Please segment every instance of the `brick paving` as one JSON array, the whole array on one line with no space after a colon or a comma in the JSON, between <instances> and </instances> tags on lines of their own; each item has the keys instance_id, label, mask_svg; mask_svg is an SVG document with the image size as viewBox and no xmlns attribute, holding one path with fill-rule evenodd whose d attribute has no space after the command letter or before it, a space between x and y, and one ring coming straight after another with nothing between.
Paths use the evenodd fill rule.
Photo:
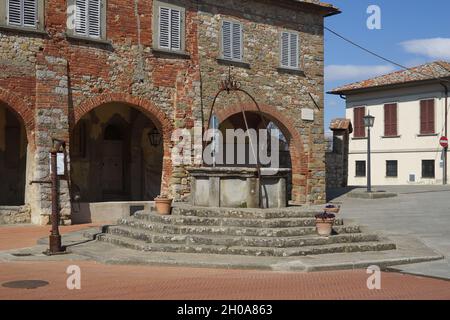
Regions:
<instances>
[{"instance_id":1,"label":"brick paving","mask_svg":"<svg viewBox=\"0 0 450 320\"><path fill-rule=\"evenodd\" d=\"M368 290L366 284L368 276L364 270L311 273L294 273L240 270L172 267L105 265L88 261L60 261L44 262L10 262L0 263L0 299L6 300L23 299L149 299L197 299L201 300L222 299L230 300L245 299L295 300L302 299L362 299L366 300L383 299L426 299L431 300L450 299L450 281L393 273L382 273L382 290ZM0 250L16 249L35 245L37 240L48 235L49 227L23 225L25 226L0 226ZM80 265L82 286L82 290L67 290L66 285L67 276L66 271L69 265ZM50 285L36 289L14 289L3 287L4 283L19 280L41 280L48 281ZM61 227L61 233L73 232L94 226L88 225Z\"/></svg>"},{"instance_id":2,"label":"brick paving","mask_svg":"<svg viewBox=\"0 0 450 320\"><path fill-rule=\"evenodd\" d=\"M0 226L0 251L30 247L36 245L37 240L41 238L49 236L51 227L49 226L21 225L8 226ZM94 224L83 224L85 225L63 226L60 227L60 233L64 234L81 230L91 227L98 226Z\"/></svg>"},{"instance_id":3,"label":"brick paving","mask_svg":"<svg viewBox=\"0 0 450 320\"><path fill-rule=\"evenodd\" d=\"M50 285L36 289L11 289L0 286L0 299L90 299L149 299L153 300L178 299L182 300L189 299L207 300L224 299L228 300L247 299L293 300L304 299L361 299L365 300L384 299L422 299L431 300L450 299L450 285L449 281L392 273L382 273L382 290L368 290L366 286L367 276L364 270L310 273L283 273L260 271L189 268L175 267L125 266L105 265L85 261L83 262L38 262L0 263L0 285L10 281L23 280L41 280L48 281ZM81 267L81 290L67 290L66 285L66 267L74 264Z\"/></svg>"}]
</instances>

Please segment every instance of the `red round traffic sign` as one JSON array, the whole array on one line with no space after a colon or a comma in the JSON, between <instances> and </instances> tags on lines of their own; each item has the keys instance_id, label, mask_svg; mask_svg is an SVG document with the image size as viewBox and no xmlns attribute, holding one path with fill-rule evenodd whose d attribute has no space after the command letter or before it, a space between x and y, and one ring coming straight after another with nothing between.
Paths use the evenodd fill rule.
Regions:
<instances>
[{"instance_id":1,"label":"red round traffic sign","mask_svg":"<svg viewBox=\"0 0 450 320\"><path fill-rule=\"evenodd\" d=\"M446 137L441 137L439 143L440 141L440 145L444 148L448 148L448 138Z\"/></svg>"}]
</instances>

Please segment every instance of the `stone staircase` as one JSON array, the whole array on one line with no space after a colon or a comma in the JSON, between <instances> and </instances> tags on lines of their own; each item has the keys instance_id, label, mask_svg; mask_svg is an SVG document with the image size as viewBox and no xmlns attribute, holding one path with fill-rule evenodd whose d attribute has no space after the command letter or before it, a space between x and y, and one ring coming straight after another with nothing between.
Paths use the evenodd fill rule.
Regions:
<instances>
[{"instance_id":1,"label":"stone staircase","mask_svg":"<svg viewBox=\"0 0 450 320\"><path fill-rule=\"evenodd\" d=\"M103 233L96 235L97 240L136 250L159 252L216 254L283 257L352 252L379 251L396 249L395 244L381 239L375 234L366 234L361 232L361 228L355 225L345 226L343 219L337 219L333 235L329 237L319 237L316 233L314 216L318 213L318 209L310 208L294 207L283 209L240 209L206 208L193 207L186 205L177 205L170 216L161 216L152 211L139 211L132 217L120 219L118 225L103 227Z\"/></svg>"}]
</instances>

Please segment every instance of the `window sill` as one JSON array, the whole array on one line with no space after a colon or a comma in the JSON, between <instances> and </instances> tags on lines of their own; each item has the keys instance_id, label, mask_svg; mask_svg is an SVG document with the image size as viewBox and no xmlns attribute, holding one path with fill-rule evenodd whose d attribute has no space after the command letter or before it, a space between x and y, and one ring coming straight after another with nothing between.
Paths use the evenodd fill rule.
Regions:
<instances>
[{"instance_id":1,"label":"window sill","mask_svg":"<svg viewBox=\"0 0 450 320\"><path fill-rule=\"evenodd\" d=\"M305 76L305 74L303 70L294 68L280 67L277 68L278 73L292 74L301 76Z\"/></svg>"},{"instance_id":2,"label":"window sill","mask_svg":"<svg viewBox=\"0 0 450 320\"><path fill-rule=\"evenodd\" d=\"M353 178L367 178L367 176L356 176Z\"/></svg>"},{"instance_id":3,"label":"window sill","mask_svg":"<svg viewBox=\"0 0 450 320\"><path fill-rule=\"evenodd\" d=\"M367 140L367 137L353 137L352 140Z\"/></svg>"},{"instance_id":4,"label":"window sill","mask_svg":"<svg viewBox=\"0 0 450 320\"><path fill-rule=\"evenodd\" d=\"M386 179L398 179L398 176L385 176Z\"/></svg>"},{"instance_id":5,"label":"window sill","mask_svg":"<svg viewBox=\"0 0 450 320\"><path fill-rule=\"evenodd\" d=\"M48 36L48 34L45 30L41 29L36 29L23 27L6 25L0 25L0 30L4 30L5 31L22 33L27 34L31 34Z\"/></svg>"},{"instance_id":6,"label":"window sill","mask_svg":"<svg viewBox=\"0 0 450 320\"><path fill-rule=\"evenodd\" d=\"M157 56L169 58L168 57L176 58L189 59L191 58L190 54L184 51L176 51L168 50L157 48L152 48L151 50L154 55Z\"/></svg>"},{"instance_id":7,"label":"window sill","mask_svg":"<svg viewBox=\"0 0 450 320\"><path fill-rule=\"evenodd\" d=\"M430 134L417 134L417 137L435 137L439 135L436 133L432 133Z\"/></svg>"},{"instance_id":8,"label":"window sill","mask_svg":"<svg viewBox=\"0 0 450 320\"><path fill-rule=\"evenodd\" d=\"M94 38L80 36L76 35L68 34L66 32L66 37L68 40L77 41L82 41L90 43L106 45L112 45L111 41L102 39L98 39Z\"/></svg>"},{"instance_id":9,"label":"window sill","mask_svg":"<svg viewBox=\"0 0 450 320\"><path fill-rule=\"evenodd\" d=\"M233 66L247 69L251 69L251 68L250 64L242 61L230 60L225 59L221 58L217 58L217 62L220 64L229 66Z\"/></svg>"},{"instance_id":10,"label":"window sill","mask_svg":"<svg viewBox=\"0 0 450 320\"><path fill-rule=\"evenodd\" d=\"M382 139L392 139L401 138L401 135L398 135L394 136L381 136Z\"/></svg>"}]
</instances>

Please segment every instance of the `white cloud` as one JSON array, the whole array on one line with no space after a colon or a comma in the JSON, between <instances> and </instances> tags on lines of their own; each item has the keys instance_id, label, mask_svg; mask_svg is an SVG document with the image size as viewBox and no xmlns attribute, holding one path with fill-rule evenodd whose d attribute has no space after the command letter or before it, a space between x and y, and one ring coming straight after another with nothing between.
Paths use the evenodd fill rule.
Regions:
<instances>
[{"instance_id":1,"label":"white cloud","mask_svg":"<svg viewBox=\"0 0 450 320\"><path fill-rule=\"evenodd\" d=\"M429 39L419 39L407 41L400 43L400 44L407 52L424 56L434 59L439 59L450 60L450 38L431 38Z\"/></svg>"},{"instance_id":2,"label":"white cloud","mask_svg":"<svg viewBox=\"0 0 450 320\"><path fill-rule=\"evenodd\" d=\"M395 70L394 66L388 65L371 65L373 66L365 65L330 65L325 67L325 77L327 81L354 81L363 80L391 72Z\"/></svg>"}]
</instances>

